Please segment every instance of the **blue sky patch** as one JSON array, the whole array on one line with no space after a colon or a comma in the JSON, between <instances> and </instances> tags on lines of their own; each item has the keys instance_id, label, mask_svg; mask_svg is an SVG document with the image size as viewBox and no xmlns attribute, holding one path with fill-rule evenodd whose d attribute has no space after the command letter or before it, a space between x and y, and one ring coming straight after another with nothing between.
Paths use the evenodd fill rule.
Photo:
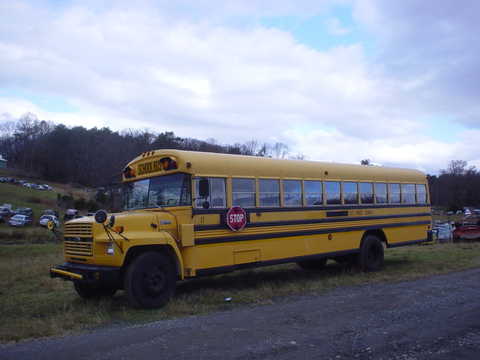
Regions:
<instances>
[{"instance_id":1,"label":"blue sky patch","mask_svg":"<svg viewBox=\"0 0 480 360\"><path fill-rule=\"evenodd\" d=\"M11 97L20 98L24 100L28 101L36 105L46 111L51 112L73 113L79 110L71 104L65 99L59 96L52 95L46 94L40 94L23 89L13 88L9 88L5 89L0 89L0 97Z\"/></svg>"},{"instance_id":2,"label":"blue sky patch","mask_svg":"<svg viewBox=\"0 0 480 360\"><path fill-rule=\"evenodd\" d=\"M345 46L355 44L360 44L365 48L367 53L371 52L374 47L373 40L368 34L355 23L352 16L351 8L346 6L336 6L329 12L309 17L295 16L263 17L260 21L261 25L267 27L274 28L291 33L298 42L320 51L325 51L338 46ZM329 25L335 22L335 26ZM332 27L337 29L332 31Z\"/></svg>"}]
</instances>

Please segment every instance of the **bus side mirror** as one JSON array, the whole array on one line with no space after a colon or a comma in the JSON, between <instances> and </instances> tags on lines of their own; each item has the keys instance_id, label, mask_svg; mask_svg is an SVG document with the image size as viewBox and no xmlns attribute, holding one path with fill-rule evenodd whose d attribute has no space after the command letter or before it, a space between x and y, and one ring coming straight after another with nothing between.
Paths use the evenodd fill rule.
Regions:
<instances>
[{"instance_id":1,"label":"bus side mirror","mask_svg":"<svg viewBox=\"0 0 480 360\"><path fill-rule=\"evenodd\" d=\"M205 178L203 178L199 180L199 196L202 198L208 198L209 196L209 180Z\"/></svg>"}]
</instances>

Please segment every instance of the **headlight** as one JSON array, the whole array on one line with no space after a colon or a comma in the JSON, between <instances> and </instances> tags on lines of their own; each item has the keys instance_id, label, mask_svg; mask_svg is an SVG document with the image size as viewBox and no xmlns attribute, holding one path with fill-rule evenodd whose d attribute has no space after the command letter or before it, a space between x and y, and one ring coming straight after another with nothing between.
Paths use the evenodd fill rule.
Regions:
<instances>
[{"instance_id":1,"label":"headlight","mask_svg":"<svg viewBox=\"0 0 480 360\"><path fill-rule=\"evenodd\" d=\"M114 245L113 243L109 243L107 246L106 251L107 255L114 255L115 251L114 249Z\"/></svg>"}]
</instances>

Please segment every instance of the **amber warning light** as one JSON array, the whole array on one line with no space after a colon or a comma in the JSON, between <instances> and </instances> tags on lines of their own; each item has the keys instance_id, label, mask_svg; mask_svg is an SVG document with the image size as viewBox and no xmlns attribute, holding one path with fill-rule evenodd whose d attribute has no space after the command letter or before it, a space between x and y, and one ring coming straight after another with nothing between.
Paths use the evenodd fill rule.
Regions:
<instances>
[{"instance_id":1,"label":"amber warning light","mask_svg":"<svg viewBox=\"0 0 480 360\"><path fill-rule=\"evenodd\" d=\"M129 166L128 166L124 169L123 174L126 179L132 178L136 176L135 171L134 169Z\"/></svg>"}]
</instances>

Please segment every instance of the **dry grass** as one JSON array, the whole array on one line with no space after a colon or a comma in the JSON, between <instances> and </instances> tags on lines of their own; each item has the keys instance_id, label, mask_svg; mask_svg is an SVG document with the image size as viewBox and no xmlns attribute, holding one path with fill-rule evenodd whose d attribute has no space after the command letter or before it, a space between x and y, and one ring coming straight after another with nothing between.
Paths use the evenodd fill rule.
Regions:
<instances>
[{"instance_id":1,"label":"dry grass","mask_svg":"<svg viewBox=\"0 0 480 360\"><path fill-rule=\"evenodd\" d=\"M39 245L18 245L0 246L0 342L18 341L23 339L64 334L89 328L119 323L137 323L228 309L239 305L252 304L267 304L278 301L287 295L318 293L341 286L406 280L480 266L480 243L450 244L427 246L417 246L387 250L385 271L366 274L331 262L323 272L304 272L292 264L275 266L186 281L179 284L175 298L164 309L152 310L136 310L128 307L125 297L121 291L113 298L96 301L85 301L79 298L74 291L71 283L48 277L49 266L62 262L61 245L52 243ZM232 297L232 302L225 302L225 297Z\"/></svg>"}]
</instances>

